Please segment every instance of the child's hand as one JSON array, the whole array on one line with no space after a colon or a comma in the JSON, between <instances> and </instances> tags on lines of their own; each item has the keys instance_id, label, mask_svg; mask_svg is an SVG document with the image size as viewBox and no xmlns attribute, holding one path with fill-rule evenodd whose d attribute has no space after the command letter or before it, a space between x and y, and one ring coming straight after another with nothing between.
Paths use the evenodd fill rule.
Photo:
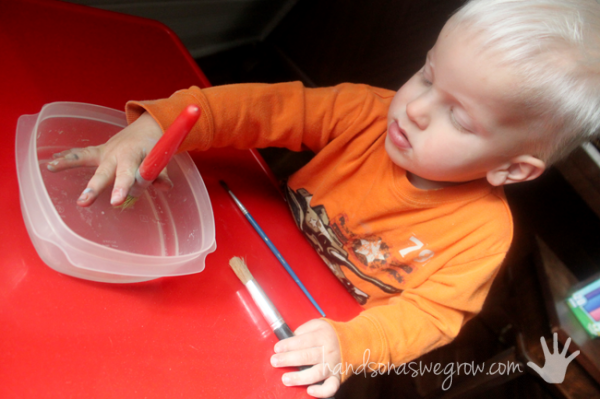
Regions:
<instances>
[{"instance_id":1,"label":"child's hand","mask_svg":"<svg viewBox=\"0 0 600 399\"><path fill-rule=\"evenodd\" d=\"M47 166L50 171L58 171L83 166L97 166L96 172L89 182L76 203L81 206L90 206L100 193L114 181L113 191L111 197L111 204L117 206L123 203L127 196L129 189L134 183L136 171L144 158L150 151L162 135L162 130L156 121L149 114L144 113L134 122L111 138L104 145L70 149L54 155L54 160ZM164 169L154 183L160 188L170 188L172 184Z\"/></svg>"},{"instance_id":2,"label":"child's hand","mask_svg":"<svg viewBox=\"0 0 600 399\"><path fill-rule=\"evenodd\" d=\"M341 360L340 346L334 329L325 320L315 319L302 325L294 332L296 336L278 342L274 348L276 354L271 357L271 364L275 367L284 367L313 366L301 371L285 373L282 378L284 384L289 386L302 385L311 385L306 389L309 395L320 398L325 398L333 396L340 386L340 373L333 374L333 370L338 371ZM313 385L323 380L323 385Z\"/></svg>"}]
</instances>

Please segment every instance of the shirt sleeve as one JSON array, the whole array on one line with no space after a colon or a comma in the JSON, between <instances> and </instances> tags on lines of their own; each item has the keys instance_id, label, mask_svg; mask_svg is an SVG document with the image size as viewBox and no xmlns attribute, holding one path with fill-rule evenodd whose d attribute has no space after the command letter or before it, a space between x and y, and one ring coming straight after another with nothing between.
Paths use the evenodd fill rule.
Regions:
<instances>
[{"instance_id":1,"label":"shirt sleeve","mask_svg":"<svg viewBox=\"0 0 600 399\"><path fill-rule=\"evenodd\" d=\"M188 104L198 105L202 112L199 120L181 146L180 151L229 146L240 149L272 147L285 147L294 151L306 149L318 152L329 142L345 132L357 119L366 124L370 118L381 117L381 106L387 107L378 95L378 90L365 85L347 84L324 88L305 88L300 81L277 84L244 84L217 86L205 89L194 87L174 93L170 98L152 101L129 101L125 107L129 124L144 112L149 112L164 130Z\"/></svg>"},{"instance_id":2,"label":"shirt sleeve","mask_svg":"<svg viewBox=\"0 0 600 399\"><path fill-rule=\"evenodd\" d=\"M480 311L505 254L500 254L458 265L444 267L432 275L419 286L407 290L389 300L388 304L374 307L366 310L348 322L338 322L327 320L335 329L339 340L342 354L341 368L343 381L355 372L363 372L384 371L393 366L397 367L450 342L454 339L463 325Z\"/></svg>"}]
</instances>

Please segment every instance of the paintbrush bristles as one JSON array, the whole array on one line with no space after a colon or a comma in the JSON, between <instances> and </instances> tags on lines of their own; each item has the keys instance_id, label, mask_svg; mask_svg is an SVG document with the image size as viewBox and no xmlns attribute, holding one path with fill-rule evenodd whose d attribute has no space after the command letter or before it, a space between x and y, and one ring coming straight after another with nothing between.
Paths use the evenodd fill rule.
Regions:
<instances>
[{"instance_id":1,"label":"paintbrush bristles","mask_svg":"<svg viewBox=\"0 0 600 399\"><path fill-rule=\"evenodd\" d=\"M140 198L136 197L133 197L128 195L126 199L121 205L117 206L117 208L119 208L122 210L124 210L128 208L133 206L137 201Z\"/></svg>"},{"instance_id":2,"label":"paintbrush bristles","mask_svg":"<svg viewBox=\"0 0 600 399\"><path fill-rule=\"evenodd\" d=\"M249 271L245 262L242 258L238 257L234 257L230 259L229 263L231 267L237 276L245 286L249 281L253 279L251 272Z\"/></svg>"}]
</instances>

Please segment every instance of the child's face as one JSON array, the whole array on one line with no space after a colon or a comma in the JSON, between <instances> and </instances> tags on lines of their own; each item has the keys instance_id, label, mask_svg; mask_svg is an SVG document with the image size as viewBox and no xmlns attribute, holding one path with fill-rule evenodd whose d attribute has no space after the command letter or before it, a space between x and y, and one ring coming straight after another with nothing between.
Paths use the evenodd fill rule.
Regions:
<instances>
[{"instance_id":1,"label":"child's face","mask_svg":"<svg viewBox=\"0 0 600 399\"><path fill-rule=\"evenodd\" d=\"M486 177L493 184L498 184L488 175L500 167L505 167L518 155L528 128L527 117L510 96L518 90L518 81L511 75L509 67L496 66L494 59L476 53L476 41L462 32L460 27L453 30L447 24L442 31L434 47L429 51L424 67L400 88L393 99L388 112L388 131L385 144L386 150L393 162L408 171L412 183L423 188L441 187L450 183L459 183Z\"/></svg>"}]
</instances>

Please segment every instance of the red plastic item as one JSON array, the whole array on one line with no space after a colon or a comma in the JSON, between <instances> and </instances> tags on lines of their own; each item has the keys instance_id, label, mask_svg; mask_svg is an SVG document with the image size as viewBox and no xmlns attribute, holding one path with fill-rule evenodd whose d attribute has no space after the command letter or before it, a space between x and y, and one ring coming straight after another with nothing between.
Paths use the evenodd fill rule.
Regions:
<instances>
[{"instance_id":1,"label":"red plastic item","mask_svg":"<svg viewBox=\"0 0 600 399\"><path fill-rule=\"evenodd\" d=\"M145 180L151 182L157 178L159 174L166 166L189 132L200 116L200 109L194 105L189 105L179 115L152 149L139 168L140 176Z\"/></svg>"},{"instance_id":2,"label":"red plastic item","mask_svg":"<svg viewBox=\"0 0 600 399\"><path fill-rule=\"evenodd\" d=\"M207 257L205 271L198 274L127 285L113 285L80 280L53 271L40 260L27 234L20 210L13 143L18 116L37 113L45 103L57 101L81 101L122 109L126 101L167 97L179 89L195 85L203 87L210 85L175 35L160 23L62 2L0 0L0 130L2 137L0 164L3 182L0 204L3 213L0 228L0 399L56 398L309 398L303 387L286 387L280 382L284 370L272 368L269 362L276 339L243 286L227 264L232 256L244 256L251 271L292 329L319 315L217 182L225 180L259 223L330 318L348 321L361 309L316 254L299 231L257 152L222 149L192 154L206 184L212 203L216 223L217 251Z\"/></svg>"}]
</instances>

